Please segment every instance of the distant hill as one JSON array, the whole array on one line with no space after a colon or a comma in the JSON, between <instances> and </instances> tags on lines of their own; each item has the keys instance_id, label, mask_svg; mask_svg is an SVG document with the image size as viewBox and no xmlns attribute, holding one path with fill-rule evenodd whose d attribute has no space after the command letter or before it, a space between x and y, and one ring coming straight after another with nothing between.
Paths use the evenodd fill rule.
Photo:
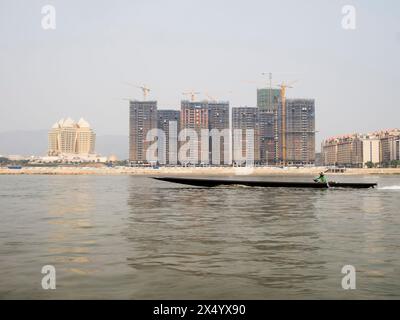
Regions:
<instances>
[{"instance_id":1,"label":"distant hill","mask_svg":"<svg viewBox=\"0 0 400 320\"><path fill-rule=\"evenodd\" d=\"M121 160L128 158L129 144L129 138L127 134L126 136L120 135L104 135L96 137L96 152L100 153L100 154L108 156L114 154Z\"/></svg>"},{"instance_id":2,"label":"distant hill","mask_svg":"<svg viewBox=\"0 0 400 320\"><path fill-rule=\"evenodd\" d=\"M48 139L48 130L40 130L38 131L16 131L0 132L0 155L22 155L26 156L35 155L46 155ZM118 135L105 135L103 136L97 136L96 141L96 152L102 155L107 156L114 154L120 159L128 159L128 136Z\"/></svg>"},{"instance_id":3,"label":"distant hill","mask_svg":"<svg viewBox=\"0 0 400 320\"><path fill-rule=\"evenodd\" d=\"M27 156L34 155L45 155L47 151L47 146L48 140L47 136L48 132L44 130L39 131L16 131L0 132L0 154L3 155L15 155L15 154Z\"/></svg>"}]
</instances>

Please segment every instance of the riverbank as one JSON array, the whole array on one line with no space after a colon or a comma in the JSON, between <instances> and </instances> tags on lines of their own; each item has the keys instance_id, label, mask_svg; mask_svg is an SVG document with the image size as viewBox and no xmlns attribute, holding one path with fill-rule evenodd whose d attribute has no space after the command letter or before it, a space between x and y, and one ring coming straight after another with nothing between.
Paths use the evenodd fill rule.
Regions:
<instances>
[{"instance_id":1,"label":"riverbank","mask_svg":"<svg viewBox=\"0 0 400 320\"><path fill-rule=\"evenodd\" d=\"M256 176L285 175L317 175L319 172L327 170L323 167L316 167L298 168L292 167L288 168L270 167L241 168L225 167L161 167L157 169L138 167L117 167L113 168L103 167L98 168L88 167L24 167L20 169L9 169L3 166L0 170L0 175L92 175L132 175L155 176L223 176L246 175ZM342 173L335 173L335 175L391 175L400 174L400 168L361 168L351 168Z\"/></svg>"}]
</instances>

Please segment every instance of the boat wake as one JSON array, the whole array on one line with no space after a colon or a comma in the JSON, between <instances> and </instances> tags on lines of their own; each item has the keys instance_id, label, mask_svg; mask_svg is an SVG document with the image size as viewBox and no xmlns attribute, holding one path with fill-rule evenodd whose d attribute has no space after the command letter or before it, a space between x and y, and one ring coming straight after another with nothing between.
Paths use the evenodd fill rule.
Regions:
<instances>
[{"instance_id":1,"label":"boat wake","mask_svg":"<svg viewBox=\"0 0 400 320\"><path fill-rule=\"evenodd\" d=\"M380 190L400 190L400 185L393 185L395 186L391 186L379 187Z\"/></svg>"}]
</instances>

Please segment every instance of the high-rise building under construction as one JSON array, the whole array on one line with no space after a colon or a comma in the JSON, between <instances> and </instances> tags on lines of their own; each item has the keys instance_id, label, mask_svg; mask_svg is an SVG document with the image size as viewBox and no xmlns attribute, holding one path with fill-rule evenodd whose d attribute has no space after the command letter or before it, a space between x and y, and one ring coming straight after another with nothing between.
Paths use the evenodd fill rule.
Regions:
<instances>
[{"instance_id":1,"label":"high-rise building under construction","mask_svg":"<svg viewBox=\"0 0 400 320\"><path fill-rule=\"evenodd\" d=\"M278 124L278 107L281 102L281 90L274 88L259 88L257 91L257 106L259 110L260 140L259 144L260 146L260 159L262 164L272 164L276 163L279 152L279 139L278 135L279 131Z\"/></svg>"},{"instance_id":2,"label":"high-rise building under construction","mask_svg":"<svg viewBox=\"0 0 400 320\"><path fill-rule=\"evenodd\" d=\"M189 101L185 100L181 102L181 129L194 129L198 137L198 162L211 162L214 158L213 164L221 165L231 160L227 158L230 153L230 136L225 134L224 136L224 130L229 130L230 126L229 124L230 120L229 102L225 101L210 101L206 100L202 101ZM202 129L207 129L209 134L208 141L202 140ZM219 141L213 141L213 138L217 140L219 136ZM219 158L217 155L219 152Z\"/></svg>"},{"instance_id":3,"label":"high-rise building under construction","mask_svg":"<svg viewBox=\"0 0 400 320\"><path fill-rule=\"evenodd\" d=\"M252 152L253 159L256 163L260 161L260 152L259 141L260 134L259 125L259 112L258 108L250 107L236 107L232 109L232 118L233 140L233 145L234 153L233 151L234 161L238 161L237 151L239 151L241 158L249 157L249 152ZM236 134L235 130L241 130L240 133L241 141L237 141L239 137Z\"/></svg>"},{"instance_id":4,"label":"high-rise building under construction","mask_svg":"<svg viewBox=\"0 0 400 320\"><path fill-rule=\"evenodd\" d=\"M197 146L197 152L185 155L185 160L182 162L193 164L197 164L205 161L208 162L209 156L209 146L208 135L206 140L202 140L202 132L205 128L208 134L209 121L208 114L208 102L200 102L184 100L181 103L180 126L180 130L191 129L196 136L194 137L187 137L188 144L190 140ZM179 144L180 149L185 142L181 141Z\"/></svg>"},{"instance_id":5,"label":"high-rise building under construction","mask_svg":"<svg viewBox=\"0 0 400 320\"><path fill-rule=\"evenodd\" d=\"M129 135L129 160L138 163L147 162L146 155L148 148L152 142L147 140L147 135L150 130L157 128L157 101L138 101L130 101Z\"/></svg>"},{"instance_id":6,"label":"high-rise building under construction","mask_svg":"<svg viewBox=\"0 0 400 320\"><path fill-rule=\"evenodd\" d=\"M210 134L210 140L209 138L210 146L210 160L213 160L212 163L218 165L226 164L230 164L231 160L230 157L231 153L230 132L230 117L229 102L221 101L208 101L208 119Z\"/></svg>"},{"instance_id":7,"label":"high-rise building under construction","mask_svg":"<svg viewBox=\"0 0 400 320\"><path fill-rule=\"evenodd\" d=\"M260 156L260 160L262 164L274 164L276 156L276 141L275 137L276 127L275 114L273 111L266 109L258 109L259 133L259 140Z\"/></svg>"},{"instance_id":8,"label":"high-rise building under construction","mask_svg":"<svg viewBox=\"0 0 400 320\"><path fill-rule=\"evenodd\" d=\"M277 161L295 165L298 164L313 164L315 160L315 101L312 99L286 99L286 125L284 129L282 122L282 103L278 104L278 150ZM286 148L286 159L283 159L284 148ZM286 141L285 145L282 142L285 135Z\"/></svg>"},{"instance_id":9,"label":"high-rise building under construction","mask_svg":"<svg viewBox=\"0 0 400 320\"><path fill-rule=\"evenodd\" d=\"M260 88L258 89L257 90L257 107L261 110L268 110L272 111L276 109L280 98L281 93L281 89L271 88Z\"/></svg>"},{"instance_id":10,"label":"high-rise building under construction","mask_svg":"<svg viewBox=\"0 0 400 320\"><path fill-rule=\"evenodd\" d=\"M257 104L259 111L260 141L260 159L262 163L267 164L310 164L314 163L315 159L315 101L311 99L286 99L285 94L285 89L291 86L282 84L280 89L272 88L267 88L257 89ZM283 102L285 108L283 111Z\"/></svg>"},{"instance_id":11,"label":"high-rise building under construction","mask_svg":"<svg viewBox=\"0 0 400 320\"><path fill-rule=\"evenodd\" d=\"M180 111L176 110L169 110L166 109L162 110L157 110L157 125L158 129L162 130L165 140L159 139L159 147L158 145L159 159L161 160L161 164L177 164L178 154L177 155L178 149L177 150L178 142L178 136L180 125Z\"/></svg>"}]
</instances>

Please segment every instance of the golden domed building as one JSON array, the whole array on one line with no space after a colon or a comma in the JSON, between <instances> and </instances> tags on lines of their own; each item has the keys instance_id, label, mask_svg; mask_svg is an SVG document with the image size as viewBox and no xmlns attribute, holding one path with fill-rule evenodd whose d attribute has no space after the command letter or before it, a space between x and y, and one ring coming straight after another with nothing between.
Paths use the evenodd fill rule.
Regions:
<instances>
[{"instance_id":1,"label":"golden domed building","mask_svg":"<svg viewBox=\"0 0 400 320\"><path fill-rule=\"evenodd\" d=\"M76 123L70 117L65 120L63 118L54 124L48 134L48 156L56 156L68 154L88 155L94 153L95 147L95 134L89 123L82 118Z\"/></svg>"}]
</instances>

